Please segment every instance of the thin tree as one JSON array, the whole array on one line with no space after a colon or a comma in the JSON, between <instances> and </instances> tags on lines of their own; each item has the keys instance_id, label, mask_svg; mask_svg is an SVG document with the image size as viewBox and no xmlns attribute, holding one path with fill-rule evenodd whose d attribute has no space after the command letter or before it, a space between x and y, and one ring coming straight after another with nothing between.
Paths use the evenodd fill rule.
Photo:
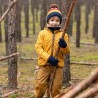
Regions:
<instances>
[{"instance_id":1,"label":"thin tree","mask_svg":"<svg viewBox=\"0 0 98 98\"><path fill-rule=\"evenodd\" d=\"M71 80L70 69L70 54L66 54L64 62L63 75L63 82L62 83L64 87L68 85L69 85L69 81ZM63 5L64 3L63 7L63 11L64 9L63 13L64 17L63 15L63 22L66 22L65 21L66 17L68 13L72 0L63 0ZM70 29L68 25L68 29L66 33L69 35L69 29ZM63 23L63 27L64 27L64 23ZM64 6L65 4L65 8ZM65 14L64 12L65 10Z\"/></svg>"},{"instance_id":2,"label":"thin tree","mask_svg":"<svg viewBox=\"0 0 98 98\"><path fill-rule=\"evenodd\" d=\"M2 34L1 23L0 24L0 42L2 42ZM2 14L2 1L0 0L0 7L1 5L0 10L0 17Z\"/></svg>"},{"instance_id":3,"label":"thin tree","mask_svg":"<svg viewBox=\"0 0 98 98\"><path fill-rule=\"evenodd\" d=\"M89 15L91 11L91 6L90 8L91 4L90 5L91 1L89 0L84 1L86 2L86 3L85 16L86 25L85 30L86 35L88 33L89 25Z\"/></svg>"},{"instance_id":4,"label":"thin tree","mask_svg":"<svg viewBox=\"0 0 98 98\"><path fill-rule=\"evenodd\" d=\"M1 26L1 22L0 24L0 42L2 42L2 33Z\"/></svg>"},{"instance_id":5,"label":"thin tree","mask_svg":"<svg viewBox=\"0 0 98 98\"><path fill-rule=\"evenodd\" d=\"M35 0L31 0L31 10L33 18L33 34L35 34ZM36 16L37 16L37 15L36 14Z\"/></svg>"},{"instance_id":6,"label":"thin tree","mask_svg":"<svg viewBox=\"0 0 98 98\"><path fill-rule=\"evenodd\" d=\"M34 0L36 1L35 4L36 4L35 9L37 10L35 10L36 22L38 22L38 17L39 5L39 3L40 5L39 0Z\"/></svg>"},{"instance_id":7,"label":"thin tree","mask_svg":"<svg viewBox=\"0 0 98 98\"><path fill-rule=\"evenodd\" d=\"M68 9L67 7L68 7L68 5L66 5L66 0L61 0L62 1L62 6L61 5L62 15L63 17L62 17L63 22L62 22L62 29L64 25L64 23L66 19L66 13L65 10L66 8ZM71 15L70 22L68 27L68 34L72 36L72 26L73 26L73 14ZM61 4L61 3L60 3ZM66 5L66 6L65 6Z\"/></svg>"},{"instance_id":8,"label":"thin tree","mask_svg":"<svg viewBox=\"0 0 98 98\"><path fill-rule=\"evenodd\" d=\"M25 19L25 23L26 33L26 37L29 37L29 0L23 0L24 6Z\"/></svg>"},{"instance_id":9,"label":"thin tree","mask_svg":"<svg viewBox=\"0 0 98 98\"><path fill-rule=\"evenodd\" d=\"M92 35L94 39L96 33L96 31L95 33L96 29L96 13L97 15L96 10L96 6L94 6L94 14L93 27L93 34Z\"/></svg>"},{"instance_id":10,"label":"thin tree","mask_svg":"<svg viewBox=\"0 0 98 98\"><path fill-rule=\"evenodd\" d=\"M41 0L41 10L40 19L40 23L41 29L45 29L44 28L46 24L46 17L45 19L47 12L46 0Z\"/></svg>"},{"instance_id":11,"label":"thin tree","mask_svg":"<svg viewBox=\"0 0 98 98\"><path fill-rule=\"evenodd\" d=\"M4 20L4 24L5 36L5 45L6 51L6 55L8 55L8 15L6 15L6 19ZM7 10L8 6L8 0L4 0L4 12Z\"/></svg>"},{"instance_id":12,"label":"thin tree","mask_svg":"<svg viewBox=\"0 0 98 98\"><path fill-rule=\"evenodd\" d=\"M16 17L17 21L16 22L16 26L17 38L18 42L21 42L22 40L21 27L21 8L22 10L21 6L22 2L21 4L21 0L18 0L17 4L15 5L17 6L16 9Z\"/></svg>"},{"instance_id":13,"label":"thin tree","mask_svg":"<svg viewBox=\"0 0 98 98\"><path fill-rule=\"evenodd\" d=\"M75 12L76 14L75 13L76 17L75 15L76 25L76 47L80 47L80 36L81 32L80 31L81 19L81 2L82 1L78 0L76 4Z\"/></svg>"},{"instance_id":14,"label":"thin tree","mask_svg":"<svg viewBox=\"0 0 98 98\"><path fill-rule=\"evenodd\" d=\"M16 53L17 51L17 36L15 30L16 32L15 28L16 24L16 6L14 6L10 11L8 15L8 25L7 23L8 27L8 30L7 28L8 32L7 31L8 35L8 41L7 45L8 43L8 49L7 47L8 52L8 56L9 55L13 53ZM8 87L11 89L16 89L17 87L17 56L15 56L13 57L8 59ZM13 1L15 0L8 0L8 7Z\"/></svg>"},{"instance_id":15,"label":"thin tree","mask_svg":"<svg viewBox=\"0 0 98 98\"><path fill-rule=\"evenodd\" d=\"M95 5L95 13L94 11L95 17L94 15L95 23L95 43L98 43L98 26L97 28L98 24L98 0L96 0Z\"/></svg>"}]
</instances>

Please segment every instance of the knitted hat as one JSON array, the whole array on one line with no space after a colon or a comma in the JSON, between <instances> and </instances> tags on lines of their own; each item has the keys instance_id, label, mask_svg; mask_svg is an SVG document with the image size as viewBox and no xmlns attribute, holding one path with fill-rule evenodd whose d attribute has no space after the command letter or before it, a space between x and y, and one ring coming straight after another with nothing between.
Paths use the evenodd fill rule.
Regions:
<instances>
[{"instance_id":1,"label":"knitted hat","mask_svg":"<svg viewBox=\"0 0 98 98\"><path fill-rule=\"evenodd\" d=\"M58 16L60 19L60 24L62 21L62 17L61 13L57 4L51 4L50 9L47 14L47 18L46 16L47 23L48 22L50 18L54 16Z\"/></svg>"}]
</instances>

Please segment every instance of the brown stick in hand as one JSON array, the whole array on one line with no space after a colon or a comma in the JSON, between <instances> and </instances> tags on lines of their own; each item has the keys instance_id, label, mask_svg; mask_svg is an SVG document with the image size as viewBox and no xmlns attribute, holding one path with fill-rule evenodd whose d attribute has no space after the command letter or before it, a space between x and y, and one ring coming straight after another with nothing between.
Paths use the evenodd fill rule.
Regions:
<instances>
[{"instance_id":1,"label":"brown stick in hand","mask_svg":"<svg viewBox=\"0 0 98 98\"><path fill-rule=\"evenodd\" d=\"M72 12L73 9L76 2L76 0L72 0L72 2L68 12L67 18L65 22L64 30L62 35L61 38L64 38L65 34L67 30L70 19ZM52 74L52 77L50 82L49 91L51 92L54 78L55 77L56 67L55 65L54 70ZM56 58L57 58L59 53L60 47L59 45L57 49L57 50L54 56Z\"/></svg>"}]
</instances>

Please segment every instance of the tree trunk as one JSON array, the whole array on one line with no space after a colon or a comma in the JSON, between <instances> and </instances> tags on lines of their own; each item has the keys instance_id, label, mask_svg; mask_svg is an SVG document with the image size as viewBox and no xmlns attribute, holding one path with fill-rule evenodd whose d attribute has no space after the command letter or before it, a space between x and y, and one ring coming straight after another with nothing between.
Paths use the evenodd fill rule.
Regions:
<instances>
[{"instance_id":1,"label":"tree trunk","mask_svg":"<svg viewBox=\"0 0 98 98\"><path fill-rule=\"evenodd\" d=\"M32 13L33 15L33 34L35 34L35 18L34 9Z\"/></svg>"},{"instance_id":2,"label":"tree trunk","mask_svg":"<svg viewBox=\"0 0 98 98\"><path fill-rule=\"evenodd\" d=\"M46 24L46 18L45 18L47 14L47 11L46 0L42 0L44 1L41 1L41 11L40 18L41 16L40 21L41 30L42 28L43 30Z\"/></svg>"},{"instance_id":3,"label":"tree trunk","mask_svg":"<svg viewBox=\"0 0 98 98\"><path fill-rule=\"evenodd\" d=\"M95 14L96 12L94 19L95 17L95 27L96 25L95 30L95 43L98 43L98 0L96 0L95 7Z\"/></svg>"},{"instance_id":4,"label":"tree trunk","mask_svg":"<svg viewBox=\"0 0 98 98\"><path fill-rule=\"evenodd\" d=\"M2 33L1 26L1 22L0 24L0 44L2 41Z\"/></svg>"},{"instance_id":5,"label":"tree trunk","mask_svg":"<svg viewBox=\"0 0 98 98\"><path fill-rule=\"evenodd\" d=\"M64 26L65 22L67 14L66 14L65 10L67 9L67 11L70 6L70 2L67 6L66 4L66 1L62 1L62 9L61 7L62 11L62 22L63 20L62 25L62 29ZM69 24L67 33L72 36L72 32L73 20L73 14L72 14L70 19L70 23ZM61 4L61 3L60 2L60 4ZM66 6L65 7L65 5L66 5Z\"/></svg>"},{"instance_id":6,"label":"tree trunk","mask_svg":"<svg viewBox=\"0 0 98 98\"><path fill-rule=\"evenodd\" d=\"M9 55L13 53L16 53L17 51L17 35L15 31L16 21L16 4L11 10L8 15L8 53ZM17 56L15 56L13 57L8 59L8 87L11 89L16 89L17 87ZM8 0L8 5L10 5L13 0Z\"/></svg>"},{"instance_id":7,"label":"tree trunk","mask_svg":"<svg viewBox=\"0 0 98 98\"><path fill-rule=\"evenodd\" d=\"M31 10L33 18L33 23L32 21L33 25L33 34L35 34L35 1L31 0Z\"/></svg>"},{"instance_id":8,"label":"tree trunk","mask_svg":"<svg viewBox=\"0 0 98 98\"><path fill-rule=\"evenodd\" d=\"M5 18L4 23L5 35L5 45L6 51L6 55L8 55L8 15L6 15L6 20ZM5 0L4 3L4 12L7 10L8 6L8 0Z\"/></svg>"},{"instance_id":9,"label":"tree trunk","mask_svg":"<svg viewBox=\"0 0 98 98\"><path fill-rule=\"evenodd\" d=\"M80 3L81 5L80 0L78 0L76 6L76 11L75 9L76 15L75 13L76 17L75 15L76 19L76 24L77 22L76 27L76 47L80 47L80 33L81 35L80 30L81 21L80 23L81 17L81 11L80 7L81 9L80 5Z\"/></svg>"},{"instance_id":10,"label":"tree trunk","mask_svg":"<svg viewBox=\"0 0 98 98\"><path fill-rule=\"evenodd\" d=\"M16 28L17 38L18 42L21 42L22 40L21 36L22 38L21 30L21 0L18 0L17 4L16 7L17 5L16 10L16 20L17 18L16 24Z\"/></svg>"},{"instance_id":11,"label":"tree trunk","mask_svg":"<svg viewBox=\"0 0 98 98\"><path fill-rule=\"evenodd\" d=\"M0 44L2 41L2 33L1 26L1 22L0 24ZM0 18L2 14L2 7L0 7ZM2 6L2 1L0 1L0 6Z\"/></svg>"},{"instance_id":12,"label":"tree trunk","mask_svg":"<svg viewBox=\"0 0 98 98\"><path fill-rule=\"evenodd\" d=\"M39 5L39 0L36 0L36 12L35 10L36 14L35 12L36 19L36 22L38 22L38 17Z\"/></svg>"},{"instance_id":13,"label":"tree trunk","mask_svg":"<svg viewBox=\"0 0 98 98\"><path fill-rule=\"evenodd\" d=\"M88 33L89 25L89 15L91 11L91 3L90 5L91 1L89 0L85 1L86 3L85 16L86 25L85 30L86 35Z\"/></svg>"},{"instance_id":14,"label":"tree trunk","mask_svg":"<svg viewBox=\"0 0 98 98\"><path fill-rule=\"evenodd\" d=\"M25 23L26 33L26 37L29 37L29 0L24 0L24 7L25 19Z\"/></svg>"},{"instance_id":15,"label":"tree trunk","mask_svg":"<svg viewBox=\"0 0 98 98\"><path fill-rule=\"evenodd\" d=\"M85 31L86 35L88 33L89 25L89 15L88 10L88 6L86 5L85 14L85 18L86 24Z\"/></svg>"},{"instance_id":16,"label":"tree trunk","mask_svg":"<svg viewBox=\"0 0 98 98\"><path fill-rule=\"evenodd\" d=\"M70 54L68 54L65 56L65 64L64 64L64 68L63 68L63 81L62 81L62 84L63 86L69 85L69 82L71 80L71 75L70 75ZM72 0L67 0L65 2L63 1L63 4L65 4L65 9L63 5L63 8L65 12L65 15L64 15L64 12L63 13L64 16L63 17L64 20L63 21L64 23L61 24L64 24L65 23L65 18L67 15L68 14L69 8L70 8L71 2ZM69 34L69 28L66 33L68 33ZM64 26L63 26L64 29ZM66 15L66 16L65 16Z\"/></svg>"},{"instance_id":17,"label":"tree trunk","mask_svg":"<svg viewBox=\"0 0 98 98\"><path fill-rule=\"evenodd\" d=\"M69 81L71 80L70 69L70 54L68 54L65 56L65 60L64 65L65 65L63 69L63 79L62 84L64 87L68 85L69 85Z\"/></svg>"},{"instance_id":18,"label":"tree trunk","mask_svg":"<svg viewBox=\"0 0 98 98\"><path fill-rule=\"evenodd\" d=\"M97 13L96 12L96 5L95 7L96 3L96 0L94 0L94 4L93 2L94 8L94 13L93 26L93 32L92 37L96 37L95 36L96 24L95 23L96 19L95 21L96 17L95 19Z\"/></svg>"}]
</instances>

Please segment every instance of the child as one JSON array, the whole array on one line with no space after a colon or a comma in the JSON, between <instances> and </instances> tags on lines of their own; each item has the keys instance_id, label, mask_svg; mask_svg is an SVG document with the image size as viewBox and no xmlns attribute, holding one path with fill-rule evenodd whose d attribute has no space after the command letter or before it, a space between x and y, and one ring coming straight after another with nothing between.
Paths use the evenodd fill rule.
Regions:
<instances>
[{"instance_id":1,"label":"child","mask_svg":"<svg viewBox=\"0 0 98 98\"><path fill-rule=\"evenodd\" d=\"M38 61L39 69L35 85L34 92L33 92L35 96L35 98L43 98L44 95L49 83L49 79L52 72L53 74L54 67L57 66L54 79L52 89L52 97L53 97L60 93L61 88L62 84L62 71L64 64L64 56L65 54L70 52L68 39L68 35L66 34L65 33L64 39L60 39L63 32L60 30L60 26L62 21L62 17L61 13L58 8L58 5L54 4L52 4L50 8L50 9L47 14L46 21L47 21L46 28L39 33L37 41L35 45L35 48L38 55ZM57 50L58 46L60 46L60 50L57 58L57 60L54 56Z\"/></svg>"}]
</instances>

